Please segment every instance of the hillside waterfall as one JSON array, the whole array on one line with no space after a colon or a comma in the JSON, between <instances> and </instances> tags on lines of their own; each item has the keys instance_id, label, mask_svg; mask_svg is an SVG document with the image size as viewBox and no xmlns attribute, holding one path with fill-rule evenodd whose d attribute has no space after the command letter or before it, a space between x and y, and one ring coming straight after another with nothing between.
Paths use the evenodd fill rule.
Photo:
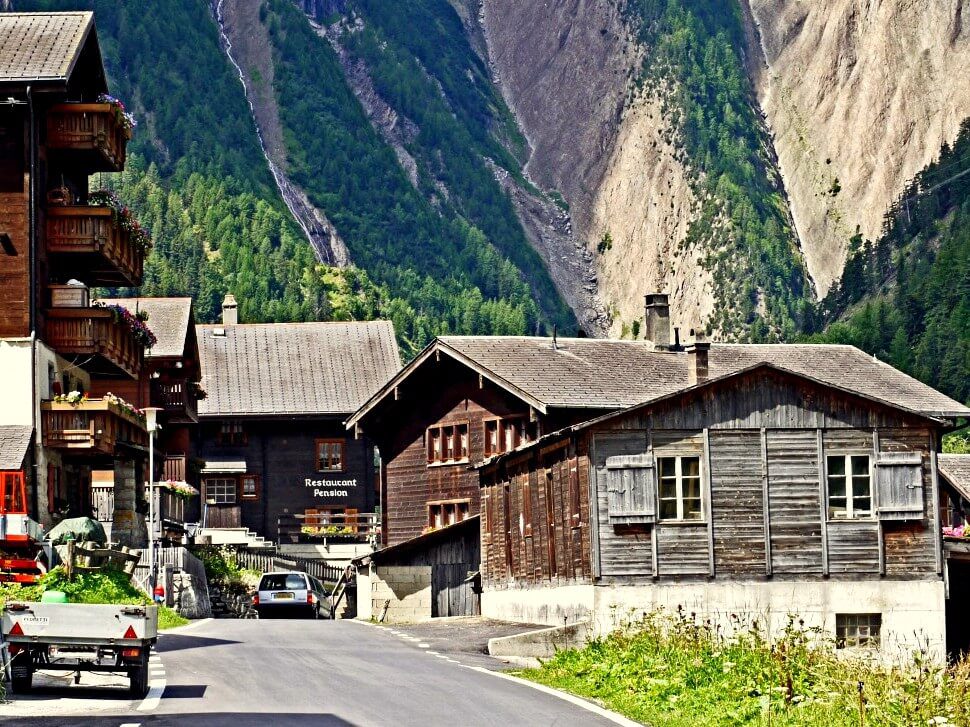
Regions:
<instances>
[{"instance_id":1,"label":"hillside waterfall","mask_svg":"<svg viewBox=\"0 0 970 727\"><path fill-rule=\"evenodd\" d=\"M214 8L222 44L228 59L236 71L243 88L261 150L285 204L314 250L319 261L328 265L345 266L351 263L347 247L330 222L311 203L304 192L294 185L271 157L256 116L256 111L244 73L232 54L232 44L225 26L223 11L224 0L217 0Z\"/></svg>"}]
</instances>

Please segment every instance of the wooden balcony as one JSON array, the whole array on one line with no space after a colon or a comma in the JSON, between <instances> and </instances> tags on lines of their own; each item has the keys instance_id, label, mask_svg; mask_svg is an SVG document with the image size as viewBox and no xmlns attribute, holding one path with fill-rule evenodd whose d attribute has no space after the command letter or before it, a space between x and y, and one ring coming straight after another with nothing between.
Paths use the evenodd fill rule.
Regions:
<instances>
[{"instance_id":1,"label":"wooden balcony","mask_svg":"<svg viewBox=\"0 0 970 727\"><path fill-rule=\"evenodd\" d=\"M184 381L153 382L152 387L151 400L153 405L163 408L170 422L175 423L197 423L198 419L197 408L197 402L195 386L190 382Z\"/></svg>"},{"instance_id":2,"label":"wooden balcony","mask_svg":"<svg viewBox=\"0 0 970 727\"><path fill-rule=\"evenodd\" d=\"M145 251L132 241L130 233L116 224L111 209L99 206L79 205L80 206L48 207L46 228L47 246L52 272L80 278L90 286L138 286L142 283Z\"/></svg>"},{"instance_id":3,"label":"wooden balcony","mask_svg":"<svg viewBox=\"0 0 970 727\"><path fill-rule=\"evenodd\" d=\"M144 349L135 339L131 331L125 323L115 320L111 310L97 307L79 308L65 308L47 308L44 342L66 358L74 360L84 367L98 372L103 378L106 374L106 365L118 376L138 378L143 363Z\"/></svg>"},{"instance_id":4,"label":"wooden balcony","mask_svg":"<svg viewBox=\"0 0 970 727\"><path fill-rule=\"evenodd\" d=\"M69 103L53 106L47 116L47 149L74 160L88 172L118 172L124 169L126 158L126 149L131 133L119 123L115 109L108 103Z\"/></svg>"},{"instance_id":5,"label":"wooden balcony","mask_svg":"<svg viewBox=\"0 0 970 727\"><path fill-rule=\"evenodd\" d=\"M120 447L130 446L144 448L148 447L148 436L144 420L124 408L105 399L90 399L76 405L47 401L41 403L43 440L44 446L68 452L78 456L107 457L114 456Z\"/></svg>"}]
</instances>

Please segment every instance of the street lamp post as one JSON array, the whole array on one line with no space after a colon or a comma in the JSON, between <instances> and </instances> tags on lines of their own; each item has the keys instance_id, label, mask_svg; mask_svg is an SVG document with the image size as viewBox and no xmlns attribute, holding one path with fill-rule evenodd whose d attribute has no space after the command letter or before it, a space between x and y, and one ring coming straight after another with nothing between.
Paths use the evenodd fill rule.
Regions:
<instances>
[{"instance_id":1,"label":"street lamp post","mask_svg":"<svg viewBox=\"0 0 970 727\"><path fill-rule=\"evenodd\" d=\"M148 486L149 512L148 542L149 550L149 586L153 599L157 575L155 554L154 499L154 443L155 433L158 429L157 415L162 409L158 407L147 407L143 410L146 418L146 427L149 437L149 463Z\"/></svg>"}]
</instances>

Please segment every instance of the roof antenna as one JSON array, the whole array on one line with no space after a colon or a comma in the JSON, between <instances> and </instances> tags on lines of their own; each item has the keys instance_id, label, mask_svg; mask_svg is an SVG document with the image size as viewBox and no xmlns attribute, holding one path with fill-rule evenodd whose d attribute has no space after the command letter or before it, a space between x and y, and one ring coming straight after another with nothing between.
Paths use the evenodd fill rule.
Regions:
<instances>
[{"instance_id":1,"label":"roof antenna","mask_svg":"<svg viewBox=\"0 0 970 727\"><path fill-rule=\"evenodd\" d=\"M552 344L553 350L558 350L557 335L557 326L558 325L554 324L553 329L552 340Z\"/></svg>"}]
</instances>

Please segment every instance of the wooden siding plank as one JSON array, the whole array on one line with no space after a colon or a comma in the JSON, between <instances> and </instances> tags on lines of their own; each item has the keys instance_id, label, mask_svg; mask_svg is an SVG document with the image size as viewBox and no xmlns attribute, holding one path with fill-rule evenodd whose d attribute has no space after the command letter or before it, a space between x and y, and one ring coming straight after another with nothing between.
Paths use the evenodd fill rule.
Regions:
<instances>
[{"instance_id":1,"label":"wooden siding plank","mask_svg":"<svg viewBox=\"0 0 970 727\"><path fill-rule=\"evenodd\" d=\"M768 476L767 433L765 428L761 428L761 455L762 477L763 514L764 522L766 575L772 575L772 556L770 498Z\"/></svg>"},{"instance_id":2,"label":"wooden siding plank","mask_svg":"<svg viewBox=\"0 0 970 727\"><path fill-rule=\"evenodd\" d=\"M704 510L706 511L708 559L709 563L708 574L713 578L716 574L716 566L714 556L714 541L713 518L711 513L712 505L711 464L710 441L710 429L704 428L702 441L704 466L702 472L704 494Z\"/></svg>"},{"instance_id":3,"label":"wooden siding plank","mask_svg":"<svg viewBox=\"0 0 970 727\"><path fill-rule=\"evenodd\" d=\"M764 437L768 496L766 511L770 522L769 536L772 573L783 574L823 573L824 551L818 446L818 430L767 430Z\"/></svg>"},{"instance_id":4,"label":"wooden siding plank","mask_svg":"<svg viewBox=\"0 0 970 727\"><path fill-rule=\"evenodd\" d=\"M760 430L713 430L710 435L711 480L712 484L711 514L713 522L715 568L718 575L737 576L764 575L767 567L765 545L764 506L762 485L761 442Z\"/></svg>"},{"instance_id":5,"label":"wooden siding plank","mask_svg":"<svg viewBox=\"0 0 970 727\"><path fill-rule=\"evenodd\" d=\"M824 443L823 431L820 429L816 431L817 443L818 483L819 490L820 518L822 529L822 571L824 576L828 576L830 572L829 541L828 536L828 512L827 487L825 478Z\"/></svg>"}]
</instances>

